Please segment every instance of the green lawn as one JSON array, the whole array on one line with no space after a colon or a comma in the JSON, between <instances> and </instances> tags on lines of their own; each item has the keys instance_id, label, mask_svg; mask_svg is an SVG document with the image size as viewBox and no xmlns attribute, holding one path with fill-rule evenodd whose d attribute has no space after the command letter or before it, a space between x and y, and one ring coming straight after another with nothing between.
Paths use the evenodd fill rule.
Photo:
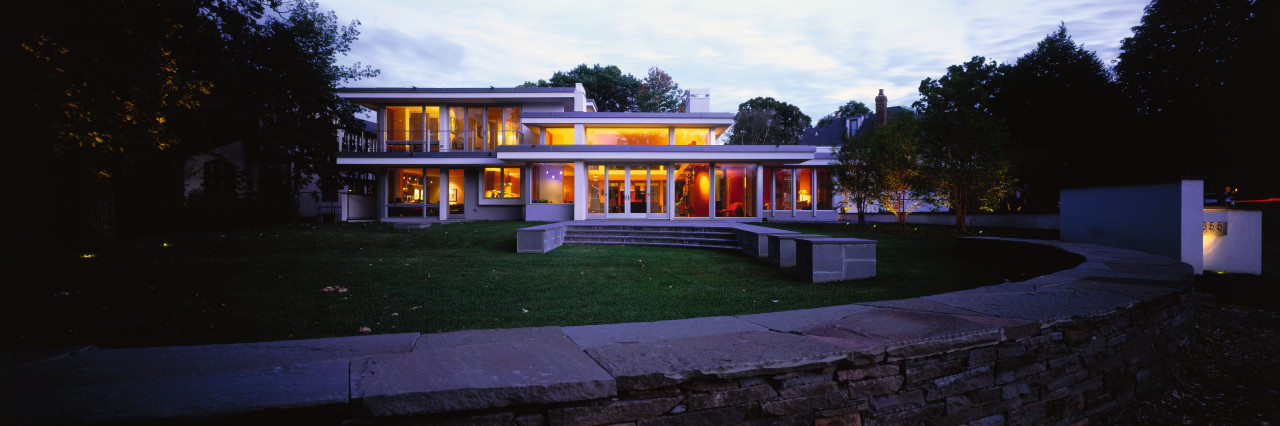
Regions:
<instances>
[{"instance_id":1,"label":"green lawn","mask_svg":"<svg viewBox=\"0 0 1280 426\"><path fill-rule=\"evenodd\" d=\"M1012 273L959 256L954 250L954 236L943 227L904 233L882 233L887 224L858 233L852 225L772 225L798 231L878 239L878 276L872 279L826 284L801 283L792 272L734 252L674 248L565 246L546 254L515 254L515 229L535 225L527 222L483 222L440 225L414 230L395 229L383 224L300 224L134 238L99 253L45 251L18 255L18 277L5 286L6 345L15 346L86 344L113 347L242 342L356 335L366 326L374 333L435 332L465 329L579 325L756 313L921 296L998 283Z\"/></svg>"}]
</instances>

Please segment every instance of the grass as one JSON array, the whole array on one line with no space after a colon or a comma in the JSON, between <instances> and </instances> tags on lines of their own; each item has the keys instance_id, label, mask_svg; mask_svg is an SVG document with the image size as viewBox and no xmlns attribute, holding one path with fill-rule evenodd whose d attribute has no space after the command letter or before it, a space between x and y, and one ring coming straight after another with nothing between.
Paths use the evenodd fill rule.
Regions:
<instances>
[{"instance_id":1,"label":"grass","mask_svg":"<svg viewBox=\"0 0 1280 426\"><path fill-rule=\"evenodd\" d=\"M242 342L356 335L366 326L374 333L437 332L467 329L581 325L756 313L915 297L993 284L1012 277L1002 268L979 264L954 252L954 235L940 227L893 234L869 226L813 225L772 225L797 231L878 239L878 277L824 285L798 281L793 272L732 252L691 249L634 247L564 246L544 255L514 253L516 229L534 224L526 222L482 222L439 225L412 231L379 224L300 224L139 237L102 252L40 251L16 254L17 278L5 286L6 346L85 344L118 347Z\"/></svg>"}]
</instances>

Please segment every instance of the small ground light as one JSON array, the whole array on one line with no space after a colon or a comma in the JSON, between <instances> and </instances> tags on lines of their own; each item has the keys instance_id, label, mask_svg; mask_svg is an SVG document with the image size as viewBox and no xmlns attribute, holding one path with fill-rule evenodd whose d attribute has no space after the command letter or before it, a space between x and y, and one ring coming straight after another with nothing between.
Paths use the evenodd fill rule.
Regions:
<instances>
[{"instance_id":1,"label":"small ground light","mask_svg":"<svg viewBox=\"0 0 1280 426\"><path fill-rule=\"evenodd\" d=\"M90 253L85 253L87 254L82 254L80 257L84 259L88 259L95 258L96 256L96 254Z\"/></svg>"}]
</instances>

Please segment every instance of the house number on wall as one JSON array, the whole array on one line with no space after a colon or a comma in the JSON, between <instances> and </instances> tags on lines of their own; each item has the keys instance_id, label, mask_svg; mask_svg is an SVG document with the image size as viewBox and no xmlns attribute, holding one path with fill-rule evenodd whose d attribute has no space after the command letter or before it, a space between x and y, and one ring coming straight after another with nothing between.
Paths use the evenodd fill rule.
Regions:
<instances>
[{"instance_id":1,"label":"house number on wall","mask_svg":"<svg viewBox=\"0 0 1280 426\"><path fill-rule=\"evenodd\" d=\"M1223 221L1207 221L1203 223L1202 229L1204 235L1224 236L1227 235L1227 222Z\"/></svg>"}]
</instances>

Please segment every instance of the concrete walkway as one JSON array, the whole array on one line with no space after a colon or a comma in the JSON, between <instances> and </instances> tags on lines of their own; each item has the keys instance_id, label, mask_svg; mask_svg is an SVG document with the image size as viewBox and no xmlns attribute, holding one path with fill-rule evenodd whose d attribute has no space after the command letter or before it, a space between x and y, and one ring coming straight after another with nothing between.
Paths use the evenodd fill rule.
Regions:
<instances>
[{"instance_id":1,"label":"concrete walkway","mask_svg":"<svg viewBox=\"0 0 1280 426\"><path fill-rule=\"evenodd\" d=\"M1025 329L1039 331L1042 321L1113 309L1179 291L1189 275L1182 263L1144 253L1077 244L1050 242L1089 259L1076 268L1026 281L919 298L750 315L700 318L643 323L469 331L435 334L413 333L260 343L121 349L78 347L5 351L2 375L4 402L0 424L89 423L150 420L209 419L270 422L282 420L337 424L350 419L370 419L592 400L619 396L619 389L656 389L694 377L728 377L745 372L783 371L865 357L908 357L926 341L942 339L950 344L973 345L998 341Z\"/></svg>"}]
</instances>

